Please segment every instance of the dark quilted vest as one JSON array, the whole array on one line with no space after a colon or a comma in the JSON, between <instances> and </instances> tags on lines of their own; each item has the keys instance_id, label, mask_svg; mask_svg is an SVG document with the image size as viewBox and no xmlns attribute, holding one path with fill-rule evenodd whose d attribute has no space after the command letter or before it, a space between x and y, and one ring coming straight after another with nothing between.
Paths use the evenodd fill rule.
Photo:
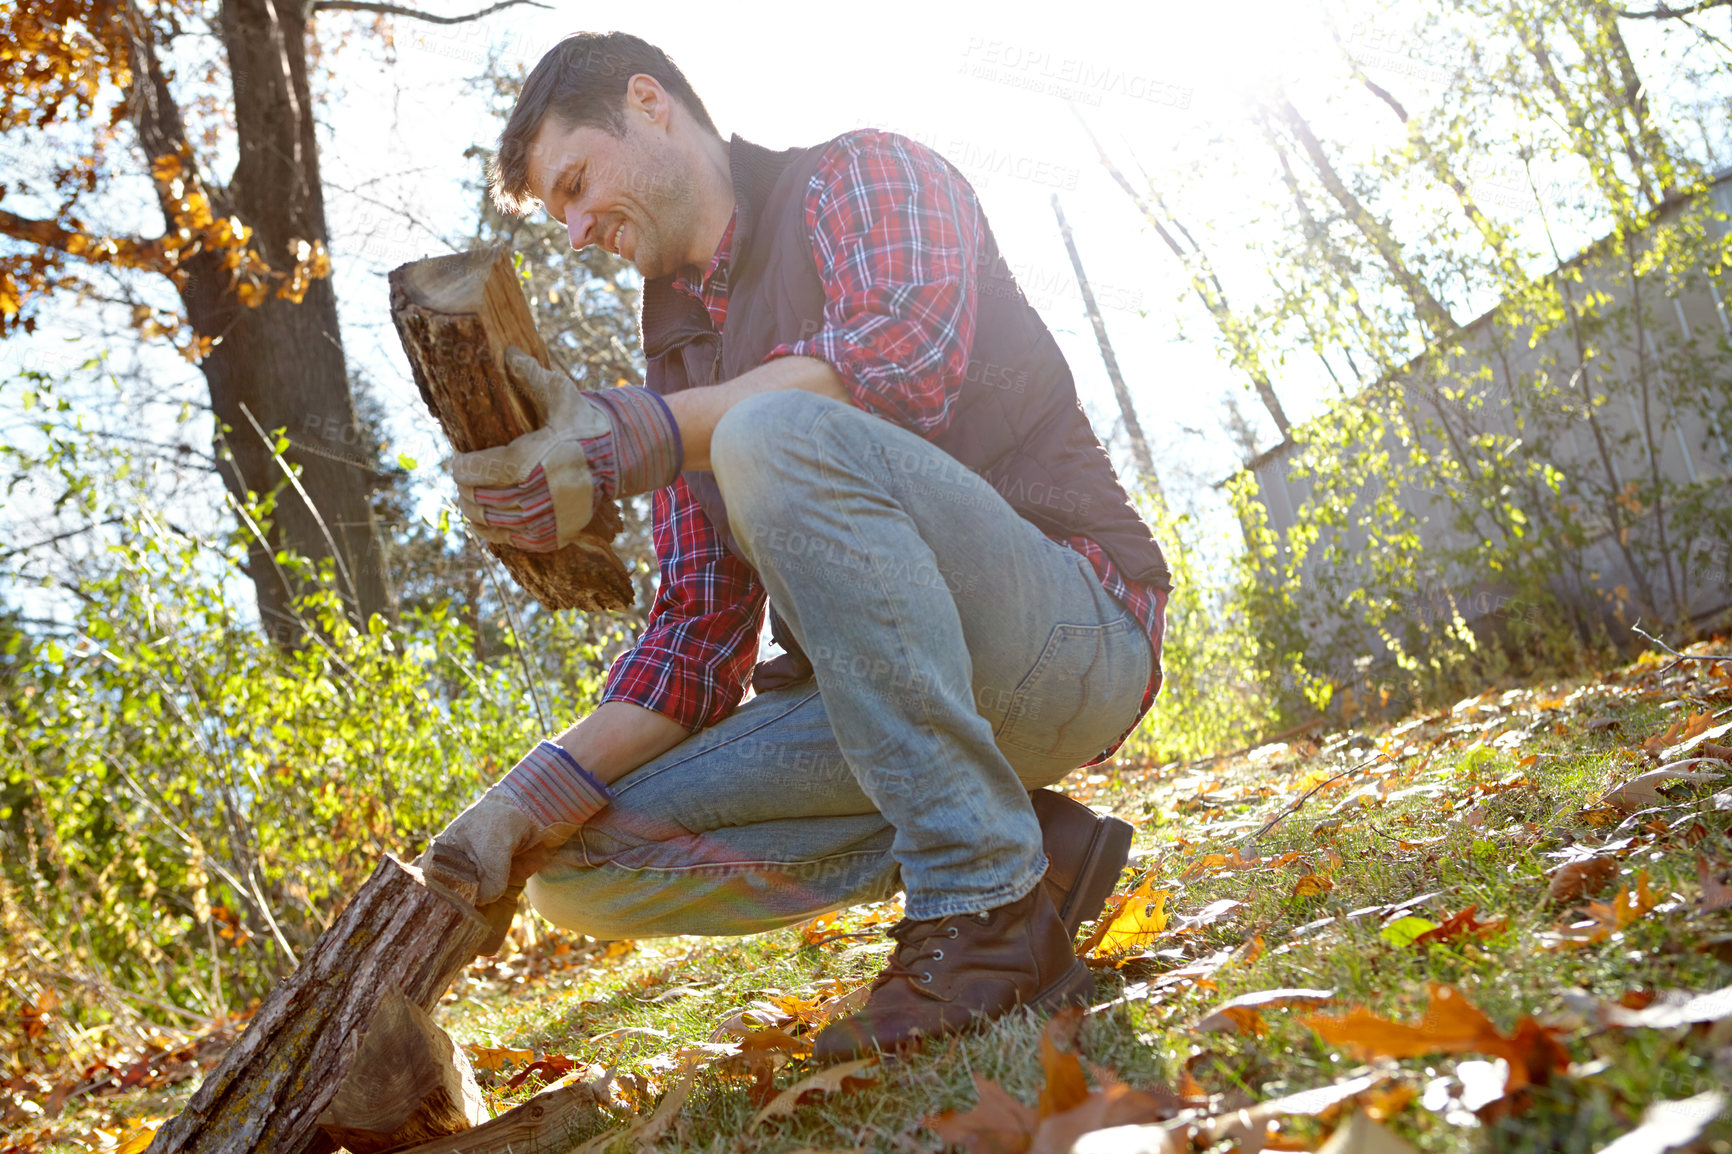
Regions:
<instances>
[{"instance_id":1,"label":"dark quilted vest","mask_svg":"<svg viewBox=\"0 0 1732 1154\"><path fill-rule=\"evenodd\" d=\"M1128 579L1169 588L1170 575L1160 549L1123 490L1077 399L1073 378L1054 339L1004 266L989 228L984 238L972 356L947 429L931 440L992 484L1017 512L1050 536L1085 536L1097 542ZM729 308L724 330L718 336L702 303L672 287L672 276L644 284L642 323L648 387L664 395L731 379L755 367L775 346L808 338L823 325L825 297L805 223L804 198L825 146L774 153L734 137L729 150L738 213L729 266ZM688 470L684 478L731 551L741 557L714 474ZM786 630L778 627L775 638L796 657L754 677L760 691L811 673Z\"/></svg>"}]
</instances>

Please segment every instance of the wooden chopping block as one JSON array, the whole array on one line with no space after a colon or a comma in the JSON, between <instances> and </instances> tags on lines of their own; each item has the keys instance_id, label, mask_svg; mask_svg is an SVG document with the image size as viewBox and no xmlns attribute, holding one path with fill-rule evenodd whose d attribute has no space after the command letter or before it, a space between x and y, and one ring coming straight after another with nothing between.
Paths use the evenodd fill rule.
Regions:
<instances>
[{"instance_id":1,"label":"wooden chopping block","mask_svg":"<svg viewBox=\"0 0 1732 1154\"><path fill-rule=\"evenodd\" d=\"M391 313L425 404L439 421L454 451L467 452L500 446L541 426L546 417L534 402L512 387L503 367L505 350L513 344L531 354L545 367L553 367L546 346L535 329L507 248L499 246L404 264L389 274ZM623 525L616 502L607 501L596 504L594 516L577 541L549 553L528 552L509 545L487 545L517 583L548 609L617 610L630 607L635 597L630 575L610 545Z\"/></svg>"}]
</instances>

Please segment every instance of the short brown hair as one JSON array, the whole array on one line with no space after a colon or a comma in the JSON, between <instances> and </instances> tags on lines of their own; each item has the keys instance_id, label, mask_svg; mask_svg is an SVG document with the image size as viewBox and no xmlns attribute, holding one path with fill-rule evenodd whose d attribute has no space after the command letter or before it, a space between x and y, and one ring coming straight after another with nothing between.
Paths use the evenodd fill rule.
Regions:
<instances>
[{"instance_id":1,"label":"short brown hair","mask_svg":"<svg viewBox=\"0 0 1732 1154\"><path fill-rule=\"evenodd\" d=\"M613 33L574 33L543 55L526 80L501 136L489 174L491 194L499 210L509 214L526 214L537 201L528 186L531 145L549 116L565 127L601 127L618 137L625 135L624 98L630 77L642 73L652 77L713 135L720 136L705 107L680 70L662 50L631 34Z\"/></svg>"}]
</instances>

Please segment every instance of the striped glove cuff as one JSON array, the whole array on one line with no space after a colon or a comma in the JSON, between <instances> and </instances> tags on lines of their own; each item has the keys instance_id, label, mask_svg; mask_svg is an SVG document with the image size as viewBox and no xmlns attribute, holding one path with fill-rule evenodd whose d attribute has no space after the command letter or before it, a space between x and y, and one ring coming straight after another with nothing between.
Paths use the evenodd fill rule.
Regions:
<instances>
[{"instance_id":1,"label":"striped glove cuff","mask_svg":"<svg viewBox=\"0 0 1732 1154\"><path fill-rule=\"evenodd\" d=\"M544 827L581 824L613 800L613 793L558 744L543 740L527 753L497 785L516 806Z\"/></svg>"},{"instance_id":2,"label":"striped glove cuff","mask_svg":"<svg viewBox=\"0 0 1732 1154\"><path fill-rule=\"evenodd\" d=\"M648 389L632 385L587 391L584 396L605 410L614 426L610 437L588 439L584 443L592 470L608 498L656 491L674 482L683 461L683 445L679 429L664 398ZM594 445L594 441L611 441L607 446Z\"/></svg>"}]
</instances>

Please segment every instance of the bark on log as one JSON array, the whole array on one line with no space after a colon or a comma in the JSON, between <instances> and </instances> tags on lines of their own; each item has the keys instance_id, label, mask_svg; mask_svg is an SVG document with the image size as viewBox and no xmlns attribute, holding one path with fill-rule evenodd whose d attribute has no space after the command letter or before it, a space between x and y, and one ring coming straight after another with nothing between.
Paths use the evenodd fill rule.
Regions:
<instances>
[{"instance_id":1,"label":"bark on log","mask_svg":"<svg viewBox=\"0 0 1732 1154\"><path fill-rule=\"evenodd\" d=\"M605 1094L594 1085L581 1083L547 1091L490 1121L460 1134L397 1150L392 1154L569 1154L583 1125L593 1117L598 1106L605 1102Z\"/></svg>"},{"instance_id":2,"label":"bark on log","mask_svg":"<svg viewBox=\"0 0 1732 1154\"><path fill-rule=\"evenodd\" d=\"M325 1134L352 1154L375 1154L467 1131L487 1120L483 1099L466 1056L428 1014L394 987L388 988L358 1044L346 1078L317 1120Z\"/></svg>"},{"instance_id":3,"label":"bark on log","mask_svg":"<svg viewBox=\"0 0 1732 1154\"><path fill-rule=\"evenodd\" d=\"M409 1003L429 1011L494 931L467 899L394 858L387 856L294 972L269 995L217 1069L206 1078L183 1111L159 1130L149 1148L150 1154L269 1151L273 1154L324 1154L336 1148L316 1122L343 1083L357 1052L356 1033L368 1024L387 989L396 988Z\"/></svg>"},{"instance_id":4,"label":"bark on log","mask_svg":"<svg viewBox=\"0 0 1732 1154\"><path fill-rule=\"evenodd\" d=\"M422 396L458 453L500 446L540 426L546 415L512 388L502 366L505 349L514 343L551 368L548 351L534 327L506 247L494 247L402 265L390 273L391 312ZM628 608L635 598L630 576L610 546L623 525L616 502L598 502L591 524L576 541L552 553L525 552L508 545L488 545L517 583L548 609L613 610Z\"/></svg>"}]
</instances>

